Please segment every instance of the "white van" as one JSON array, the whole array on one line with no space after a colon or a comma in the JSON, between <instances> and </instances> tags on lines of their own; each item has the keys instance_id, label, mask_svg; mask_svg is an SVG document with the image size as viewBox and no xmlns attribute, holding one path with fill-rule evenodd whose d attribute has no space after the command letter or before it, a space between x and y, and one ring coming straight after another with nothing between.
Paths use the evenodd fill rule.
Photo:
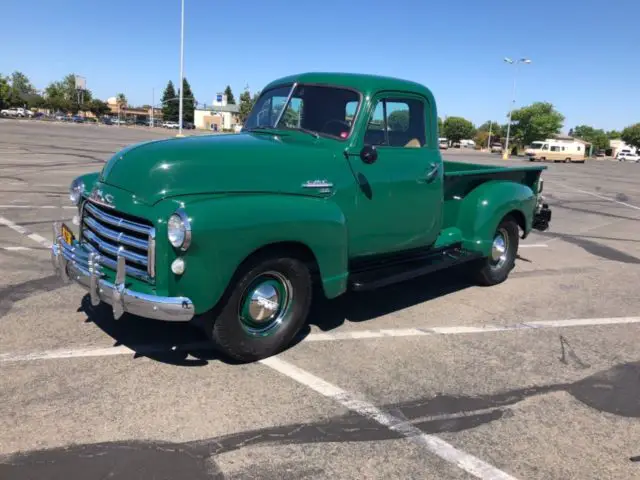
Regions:
<instances>
[{"instance_id":1,"label":"white van","mask_svg":"<svg viewBox=\"0 0 640 480\"><path fill-rule=\"evenodd\" d=\"M532 142L530 146L525 151L525 155L532 161L544 161L549 160L555 162L573 162L584 163L586 158L585 145L580 142L566 142L550 140Z\"/></svg>"}]
</instances>

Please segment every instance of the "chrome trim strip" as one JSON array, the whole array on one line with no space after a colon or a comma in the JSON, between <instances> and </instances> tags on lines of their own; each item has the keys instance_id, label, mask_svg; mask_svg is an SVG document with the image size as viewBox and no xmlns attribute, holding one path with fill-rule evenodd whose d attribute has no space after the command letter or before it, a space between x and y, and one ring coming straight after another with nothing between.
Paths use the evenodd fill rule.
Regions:
<instances>
[{"instance_id":1,"label":"chrome trim strip","mask_svg":"<svg viewBox=\"0 0 640 480\"><path fill-rule=\"evenodd\" d=\"M114 284L103 279L101 273L95 269L92 271L66 256L72 251L81 258L88 258L88 253L83 252L81 247L72 247L64 248L60 232L60 224L56 222L54 226L54 242L51 249L52 262L58 275L69 278L86 289L96 292L99 300L113 306L115 297L123 311L134 315L158 320L182 322L187 322L193 318L195 313L193 303L188 297L166 297L141 293L125 288L124 283L118 283ZM118 278L124 279L122 266Z\"/></svg>"},{"instance_id":2,"label":"chrome trim strip","mask_svg":"<svg viewBox=\"0 0 640 480\"><path fill-rule=\"evenodd\" d=\"M149 235L147 257L148 262L147 267L147 273L151 278L155 278L155 257L156 239L156 235L155 228L153 228Z\"/></svg>"},{"instance_id":3,"label":"chrome trim strip","mask_svg":"<svg viewBox=\"0 0 640 480\"><path fill-rule=\"evenodd\" d=\"M277 118L272 127L273 128L277 128L278 125L286 110L294 92L297 87L298 83L299 82L294 82L282 109L281 110ZM271 101L273 102L273 98ZM273 104L272 107L273 109Z\"/></svg>"},{"instance_id":4,"label":"chrome trim strip","mask_svg":"<svg viewBox=\"0 0 640 480\"><path fill-rule=\"evenodd\" d=\"M302 184L303 189L304 188L333 188L333 183L325 181L309 181Z\"/></svg>"},{"instance_id":5,"label":"chrome trim strip","mask_svg":"<svg viewBox=\"0 0 640 480\"><path fill-rule=\"evenodd\" d=\"M148 241L142 240L128 235L122 232L115 231L103 226L92 217L85 216L84 222L89 229L107 239L146 251L149 247Z\"/></svg>"},{"instance_id":6,"label":"chrome trim strip","mask_svg":"<svg viewBox=\"0 0 640 480\"><path fill-rule=\"evenodd\" d=\"M86 207L86 211L90 212L97 219L115 226L120 227L139 233L147 235L153 227L134 222L102 212L91 204L87 204Z\"/></svg>"},{"instance_id":7,"label":"chrome trim strip","mask_svg":"<svg viewBox=\"0 0 640 480\"><path fill-rule=\"evenodd\" d=\"M146 271L135 267L129 264L126 268L127 275L148 282L150 281L150 278ZM101 255L98 260L100 264L110 269L115 271L117 268L117 262L104 255ZM95 253L99 255L100 253L98 249L89 243L82 243L83 247L90 252ZM63 248L70 248L63 243Z\"/></svg>"},{"instance_id":8,"label":"chrome trim strip","mask_svg":"<svg viewBox=\"0 0 640 480\"><path fill-rule=\"evenodd\" d=\"M147 267L148 262L146 256L145 256L126 250L122 247L117 247L102 240L94 233L86 229L85 234L86 239L94 244L100 251L116 256L121 256L131 261L144 266Z\"/></svg>"}]
</instances>

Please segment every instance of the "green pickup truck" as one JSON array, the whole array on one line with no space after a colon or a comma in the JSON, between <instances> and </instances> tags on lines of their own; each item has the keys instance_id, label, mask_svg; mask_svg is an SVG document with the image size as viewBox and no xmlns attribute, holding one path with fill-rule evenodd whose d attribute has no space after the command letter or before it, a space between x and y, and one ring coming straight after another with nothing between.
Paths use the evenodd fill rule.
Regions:
<instances>
[{"instance_id":1,"label":"green pickup truck","mask_svg":"<svg viewBox=\"0 0 640 480\"><path fill-rule=\"evenodd\" d=\"M77 177L70 186L70 199L78 208L79 227L55 222L52 261L59 276L87 288L92 304L109 303L117 320L125 313L164 321L193 322L203 327L221 352L239 361L254 361L274 354L287 347L305 324L314 290L331 299L350 291L374 289L463 263L480 285L495 285L505 280L515 264L519 241L534 229L547 230L552 213L541 197L543 166L496 167L443 161L439 150L436 103L430 90L418 83L380 76L330 73L306 73L279 79L265 86L239 134L205 135L157 140L128 146L113 156L101 171Z\"/></svg>"}]
</instances>

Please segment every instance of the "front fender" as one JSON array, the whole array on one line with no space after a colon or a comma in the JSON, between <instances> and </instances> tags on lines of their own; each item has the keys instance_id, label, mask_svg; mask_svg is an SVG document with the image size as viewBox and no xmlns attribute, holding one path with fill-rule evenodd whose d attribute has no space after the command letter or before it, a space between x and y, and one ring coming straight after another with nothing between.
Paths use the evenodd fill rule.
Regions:
<instances>
[{"instance_id":1,"label":"front fender","mask_svg":"<svg viewBox=\"0 0 640 480\"><path fill-rule=\"evenodd\" d=\"M165 205L161 208L166 212L183 204L192 224L192 243L188 251L183 254L187 267L184 274L178 278L170 272L170 264L179 254L171 248L166 267L169 277L169 289L172 295L185 295L194 302L196 313L202 313L212 308L217 303L227 287L239 265L252 253L267 245L283 242L296 242L307 246L315 256L319 269L325 294L331 299L346 290L348 254L345 217L336 204L323 199L289 195L267 194L243 194L197 198L169 199L163 202L176 205ZM166 239L166 230L158 236Z\"/></svg>"},{"instance_id":2,"label":"front fender","mask_svg":"<svg viewBox=\"0 0 640 480\"><path fill-rule=\"evenodd\" d=\"M524 219L524 228L525 236L530 232L536 205L536 195L530 187L522 184L510 181L495 180L484 183L465 196L462 202L458 219L458 227L462 234L464 248L480 252L484 255L490 254L494 234L499 223L506 215L512 212L519 212Z\"/></svg>"}]
</instances>

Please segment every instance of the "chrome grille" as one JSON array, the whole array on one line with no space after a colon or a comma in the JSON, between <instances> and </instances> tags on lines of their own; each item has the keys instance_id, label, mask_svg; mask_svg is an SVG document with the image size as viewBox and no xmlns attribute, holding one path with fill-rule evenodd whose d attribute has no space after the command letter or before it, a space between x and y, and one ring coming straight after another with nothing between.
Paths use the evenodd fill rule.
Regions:
<instances>
[{"instance_id":1,"label":"chrome grille","mask_svg":"<svg viewBox=\"0 0 640 480\"><path fill-rule=\"evenodd\" d=\"M117 264L117 256L121 255L127 261L126 274L149 282L155 275L154 263L155 259L155 231L152 225L145 220L135 218L113 210L108 211L87 200L82 207L82 224L81 239L87 248L100 256L99 263L115 271Z\"/></svg>"}]
</instances>

